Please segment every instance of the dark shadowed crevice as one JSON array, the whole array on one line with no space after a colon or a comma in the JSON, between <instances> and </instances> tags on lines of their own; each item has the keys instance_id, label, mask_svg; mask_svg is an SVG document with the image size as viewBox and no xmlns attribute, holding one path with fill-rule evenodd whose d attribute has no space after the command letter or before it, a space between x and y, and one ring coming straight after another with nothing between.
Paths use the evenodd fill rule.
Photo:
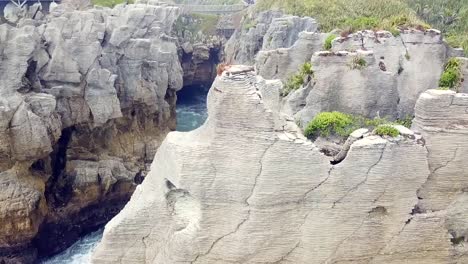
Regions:
<instances>
[{"instance_id":1,"label":"dark shadowed crevice","mask_svg":"<svg viewBox=\"0 0 468 264\"><path fill-rule=\"evenodd\" d=\"M48 205L54 207L61 207L66 205L71 197L72 193L72 180L70 176L65 174L65 170L67 161L67 152L68 146L71 140L75 127L70 127L63 130L60 139L54 147L53 151L50 156L51 158L51 162L52 174L46 184L45 196L47 201Z\"/></svg>"}]
</instances>

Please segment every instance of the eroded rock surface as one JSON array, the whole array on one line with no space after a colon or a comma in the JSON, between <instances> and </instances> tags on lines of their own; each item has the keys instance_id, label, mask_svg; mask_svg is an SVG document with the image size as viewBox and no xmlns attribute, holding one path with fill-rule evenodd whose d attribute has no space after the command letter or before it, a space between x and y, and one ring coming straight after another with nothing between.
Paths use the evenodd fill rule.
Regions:
<instances>
[{"instance_id":1,"label":"eroded rock surface","mask_svg":"<svg viewBox=\"0 0 468 264\"><path fill-rule=\"evenodd\" d=\"M413 116L415 103L420 94L427 90L436 88L445 63L449 55L450 49L442 40L440 32L433 30L424 31L414 30L405 30L397 38L388 32L365 31L334 39L331 52L317 52L311 57L311 62L315 71L315 82L310 86L301 89L286 99L284 111L305 123L309 122L318 112L336 110L369 117L386 117L390 119L403 118ZM362 65L357 65L361 59Z\"/></svg>"},{"instance_id":2,"label":"eroded rock surface","mask_svg":"<svg viewBox=\"0 0 468 264\"><path fill-rule=\"evenodd\" d=\"M226 59L230 63L253 64L257 53L261 50L266 50L291 47L299 38L299 33L303 31L314 32L318 29L318 23L313 19L309 17L301 17L285 15L278 11L267 11L257 14L250 14L244 18L241 29L237 30L226 45Z\"/></svg>"},{"instance_id":3,"label":"eroded rock surface","mask_svg":"<svg viewBox=\"0 0 468 264\"><path fill-rule=\"evenodd\" d=\"M448 58L457 53L445 43L440 32L433 29L426 30L408 29L402 30L398 36L394 36L388 31L361 31L341 37L337 36L333 42L330 51L324 51L325 38L331 34L317 32L318 24L311 18L299 18L269 11L258 14L257 18L246 15L241 29L236 31L226 47L227 60L233 63L255 64L258 74L267 79L280 79L286 83L291 76L298 72L303 63L311 62L315 75L315 81L292 93L286 98L283 111L292 116L305 125L319 112L334 110L365 116L371 118L378 116L390 119L403 119L414 115L414 107L420 94L430 89L438 89L438 81ZM363 67L354 67L352 59L356 57L365 59L366 63Z\"/></svg>"},{"instance_id":4,"label":"eroded rock surface","mask_svg":"<svg viewBox=\"0 0 468 264\"><path fill-rule=\"evenodd\" d=\"M276 82L266 81L251 72L243 73L236 66L215 81L209 95L209 119L200 129L187 133L171 132L158 150L149 175L120 214L107 225L103 239L93 257L93 263L260 263L403 263L463 263L467 211L462 190L467 169L455 169L459 163L445 164L464 156L464 150L442 149L435 146L428 131L441 128L445 129L446 140L455 147L462 139L467 129L462 113L466 108L465 95L424 93L416 109L416 124L420 124L427 146L421 136L410 133L394 138L372 136L356 137L343 161L335 165L310 142L303 137L294 123L283 119L280 113L279 92L280 86ZM442 176L455 178L459 181L452 184ZM430 118L434 113L439 118Z\"/></svg>"},{"instance_id":5,"label":"eroded rock surface","mask_svg":"<svg viewBox=\"0 0 468 264\"><path fill-rule=\"evenodd\" d=\"M128 199L138 182L143 179L147 164L151 162L158 146L168 131L175 128L175 92L182 87L182 69L178 59L176 40L170 36L173 23L178 15L178 8L139 2L134 5L121 5L113 9L94 9L70 12L60 5L55 7L45 21L26 17L18 21L18 25L0 24L0 158L0 262L28 263L34 260L37 247L40 254L52 254L66 246L84 232L99 226L116 214Z\"/></svg>"}]
</instances>

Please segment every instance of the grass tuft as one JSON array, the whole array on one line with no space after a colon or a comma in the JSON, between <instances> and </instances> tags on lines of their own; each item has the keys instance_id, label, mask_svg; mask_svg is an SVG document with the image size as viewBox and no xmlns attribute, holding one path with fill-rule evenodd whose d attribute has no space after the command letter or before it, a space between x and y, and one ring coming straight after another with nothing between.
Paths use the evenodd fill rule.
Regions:
<instances>
[{"instance_id":1,"label":"grass tuft","mask_svg":"<svg viewBox=\"0 0 468 264\"><path fill-rule=\"evenodd\" d=\"M444 71L441 76L439 81L439 85L442 89L443 90L448 90L448 89L457 91L461 83L462 78L461 65L461 61L457 58L450 58L446 64L444 68Z\"/></svg>"},{"instance_id":2,"label":"grass tuft","mask_svg":"<svg viewBox=\"0 0 468 264\"><path fill-rule=\"evenodd\" d=\"M385 136L396 137L400 134L398 130L395 128L389 125L384 125L377 127L375 130L375 134L379 135L380 136Z\"/></svg>"},{"instance_id":3,"label":"grass tuft","mask_svg":"<svg viewBox=\"0 0 468 264\"><path fill-rule=\"evenodd\" d=\"M324 49L327 50L331 50L332 46L332 43L333 41L337 36L333 34L330 34L326 39L324 45Z\"/></svg>"},{"instance_id":4,"label":"grass tuft","mask_svg":"<svg viewBox=\"0 0 468 264\"><path fill-rule=\"evenodd\" d=\"M302 65L297 73L289 77L283 88L282 93L281 91L282 96L286 96L291 92L300 88L309 80L313 77L314 73L311 63L307 62Z\"/></svg>"},{"instance_id":5,"label":"grass tuft","mask_svg":"<svg viewBox=\"0 0 468 264\"><path fill-rule=\"evenodd\" d=\"M445 33L447 42L454 47L462 47L468 56L468 7L466 0L389 0L385 1L379 0L330 0L326 1L320 0L258 0L257 7L258 11L276 9L282 10L287 13L302 16L309 16L317 19L321 26L322 32L329 32L335 29L342 29L346 34L341 34L346 36L357 30L364 29L377 29L390 31L393 35L398 36L401 29L412 27L423 30L429 28L429 25L440 30Z\"/></svg>"},{"instance_id":6,"label":"grass tuft","mask_svg":"<svg viewBox=\"0 0 468 264\"><path fill-rule=\"evenodd\" d=\"M409 117L403 120L399 120L395 122L391 122L384 118L377 118L371 119L361 116L348 114L334 111L336 112L323 112L316 115L314 119L309 122L306 127L304 132L305 136L311 139L315 139L320 136L325 137L333 136L348 137L354 130L361 128L366 128L370 130L376 129L381 130L389 130L388 127L393 128L391 125L396 124L400 124L410 128L411 124L411 118ZM397 129L397 135L399 134Z\"/></svg>"},{"instance_id":7,"label":"grass tuft","mask_svg":"<svg viewBox=\"0 0 468 264\"><path fill-rule=\"evenodd\" d=\"M356 69L360 70L366 67L367 66L367 62L363 57L359 56L354 56L351 61L349 65L350 68L352 69Z\"/></svg>"}]
</instances>

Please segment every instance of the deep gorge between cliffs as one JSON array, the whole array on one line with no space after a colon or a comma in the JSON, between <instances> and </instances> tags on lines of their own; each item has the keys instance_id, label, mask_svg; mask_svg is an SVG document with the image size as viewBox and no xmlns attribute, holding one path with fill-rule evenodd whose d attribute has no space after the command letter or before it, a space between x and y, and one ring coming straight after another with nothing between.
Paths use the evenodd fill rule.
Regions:
<instances>
[{"instance_id":1,"label":"deep gorge between cliffs","mask_svg":"<svg viewBox=\"0 0 468 264\"><path fill-rule=\"evenodd\" d=\"M192 85L183 88L177 95L177 131L186 132L193 130L201 126L205 121L207 117L206 99L209 88L202 85ZM39 263L48 264L62 264L66 263L75 264L81 264L88 263L91 256L92 251L100 241L103 233L103 228L102 228L85 236L64 251L50 258L44 259Z\"/></svg>"}]
</instances>

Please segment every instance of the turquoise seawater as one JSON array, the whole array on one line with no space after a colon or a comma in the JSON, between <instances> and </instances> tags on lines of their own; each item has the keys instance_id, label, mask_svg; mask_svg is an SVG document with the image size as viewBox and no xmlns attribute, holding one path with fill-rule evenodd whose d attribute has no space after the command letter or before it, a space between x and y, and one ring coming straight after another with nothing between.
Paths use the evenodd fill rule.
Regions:
<instances>
[{"instance_id":1,"label":"turquoise seawater","mask_svg":"<svg viewBox=\"0 0 468 264\"><path fill-rule=\"evenodd\" d=\"M187 87L178 93L177 108L177 131L187 132L195 129L201 126L205 121L207 117L206 99L207 93L206 89L198 87ZM90 263L90 258L94 250L102 237L103 229L99 230L99 231L89 234L78 241L65 251L49 259L39 262L42 264L86 264Z\"/></svg>"}]
</instances>

